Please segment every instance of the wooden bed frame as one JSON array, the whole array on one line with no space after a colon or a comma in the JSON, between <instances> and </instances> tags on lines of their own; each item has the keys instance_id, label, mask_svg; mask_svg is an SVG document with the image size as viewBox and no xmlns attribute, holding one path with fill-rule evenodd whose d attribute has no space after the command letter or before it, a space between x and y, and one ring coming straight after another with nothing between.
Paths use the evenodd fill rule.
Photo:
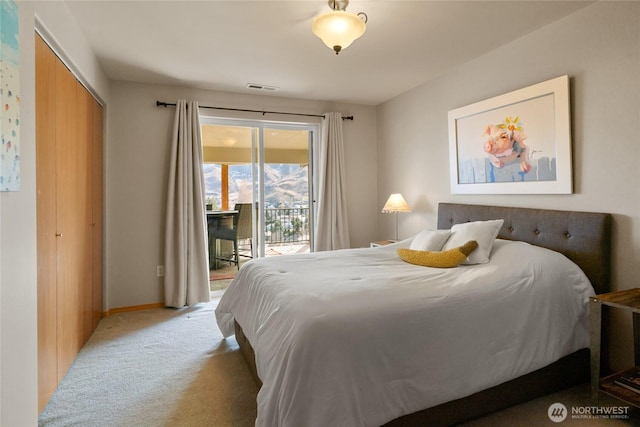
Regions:
<instances>
[{"instance_id":1,"label":"wooden bed frame","mask_svg":"<svg viewBox=\"0 0 640 427\"><path fill-rule=\"evenodd\" d=\"M504 219L504 223L498 235L500 239L523 241L560 252L577 264L587 274L597 294L608 292L611 267L611 227L612 219L610 214L479 205L440 203L438 209L438 229L448 229L454 224L481 220ZM585 348L569 355L539 370L469 396L403 416L384 425L388 427L409 426L446 426L464 422L589 380L590 364L589 348ZM256 374L255 354L240 325L235 323L236 338L242 353L259 385L263 385Z\"/></svg>"}]
</instances>

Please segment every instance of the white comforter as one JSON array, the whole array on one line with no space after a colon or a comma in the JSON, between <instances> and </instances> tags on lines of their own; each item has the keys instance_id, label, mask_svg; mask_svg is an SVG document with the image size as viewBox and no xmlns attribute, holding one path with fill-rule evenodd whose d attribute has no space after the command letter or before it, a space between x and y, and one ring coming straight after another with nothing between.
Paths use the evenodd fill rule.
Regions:
<instances>
[{"instance_id":1,"label":"white comforter","mask_svg":"<svg viewBox=\"0 0 640 427\"><path fill-rule=\"evenodd\" d=\"M585 275L576 265L560 254L524 243L496 240L489 264L440 269L410 265L400 260L396 253L398 245L409 246L407 241L385 247L347 250L257 259L245 264L222 298L216 310L218 323L225 337L234 335L233 320L237 319L255 350L258 374L264 384L258 395L258 415L255 426L323 426L378 426L400 416L466 396L535 370L588 345L588 298L594 291Z\"/></svg>"}]
</instances>

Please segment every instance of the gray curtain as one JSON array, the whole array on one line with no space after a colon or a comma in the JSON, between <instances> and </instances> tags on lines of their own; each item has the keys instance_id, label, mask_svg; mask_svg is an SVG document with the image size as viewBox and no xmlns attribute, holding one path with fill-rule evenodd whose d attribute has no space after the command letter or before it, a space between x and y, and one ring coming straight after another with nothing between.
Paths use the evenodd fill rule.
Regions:
<instances>
[{"instance_id":1,"label":"gray curtain","mask_svg":"<svg viewBox=\"0 0 640 427\"><path fill-rule=\"evenodd\" d=\"M320 144L319 171L319 183L317 221L314 245L314 251L320 251L350 248L350 244L347 211L347 203L345 177L345 165L343 144L342 115L338 113L325 113Z\"/></svg>"},{"instance_id":2,"label":"gray curtain","mask_svg":"<svg viewBox=\"0 0 640 427\"><path fill-rule=\"evenodd\" d=\"M204 205L204 180L202 164L202 145L198 103L191 100L188 106L186 100L179 100L176 105L176 111L172 138L166 214L164 261L165 268L164 287L166 306L179 308L197 303L210 301L208 255L206 216Z\"/></svg>"}]
</instances>

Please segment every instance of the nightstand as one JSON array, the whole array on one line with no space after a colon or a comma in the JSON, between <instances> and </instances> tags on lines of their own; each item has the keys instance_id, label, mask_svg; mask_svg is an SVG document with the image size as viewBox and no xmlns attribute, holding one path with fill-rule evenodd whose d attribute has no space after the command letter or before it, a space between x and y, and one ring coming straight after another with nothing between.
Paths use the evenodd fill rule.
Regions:
<instances>
[{"instance_id":1,"label":"nightstand","mask_svg":"<svg viewBox=\"0 0 640 427\"><path fill-rule=\"evenodd\" d=\"M382 240L384 241L380 241L372 242L370 243L370 247L378 247L387 245L393 243L397 242L393 240Z\"/></svg>"},{"instance_id":2,"label":"nightstand","mask_svg":"<svg viewBox=\"0 0 640 427\"><path fill-rule=\"evenodd\" d=\"M621 375L640 371L640 288L633 289L597 295L590 299L590 328L591 350L591 391L592 399L597 403L600 391L624 401L636 407L640 407L640 388L637 392L617 384L616 381ZM634 362L636 366L628 370L617 372L604 378L600 377L601 363L601 339L602 333L601 322L603 305L632 312L633 316Z\"/></svg>"}]
</instances>

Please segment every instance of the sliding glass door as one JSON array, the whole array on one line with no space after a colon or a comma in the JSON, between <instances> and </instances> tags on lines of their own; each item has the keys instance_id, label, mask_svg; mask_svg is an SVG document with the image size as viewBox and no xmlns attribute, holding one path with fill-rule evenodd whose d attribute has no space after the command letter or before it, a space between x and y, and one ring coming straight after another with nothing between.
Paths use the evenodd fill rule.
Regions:
<instances>
[{"instance_id":1,"label":"sliding glass door","mask_svg":"<svg viewBox=\"0 0 640 427\"><path fill-rule=\"evenodd\" d=\"M202 117L204 168L206 185L207 203L212 210L232 210L237 203L251 203L253 207L252 224L252 238L248 244L241 244L241 250L249 250L256 257L308 252L312 246L313 234L313 149L317 135L317 125L232 120Z\"/></svg>"},{"instance_id":2,"label":"sliding glass door","mask_svg":"<svg viewBox=\"0 0 640 427\"><path fill-rule=\"evenodd\" d=\"M312 136L313 132L306 128L276 127L271 125L261 129L262 137L257 145L257 161L254 166L257 170L256 190L261 192L256 200L262 200L260 211L265 255L274 255L289 254L310 251L313 226L312 222L311 189L312 178L311 173Z\"/></svg>"}]
</instances>

